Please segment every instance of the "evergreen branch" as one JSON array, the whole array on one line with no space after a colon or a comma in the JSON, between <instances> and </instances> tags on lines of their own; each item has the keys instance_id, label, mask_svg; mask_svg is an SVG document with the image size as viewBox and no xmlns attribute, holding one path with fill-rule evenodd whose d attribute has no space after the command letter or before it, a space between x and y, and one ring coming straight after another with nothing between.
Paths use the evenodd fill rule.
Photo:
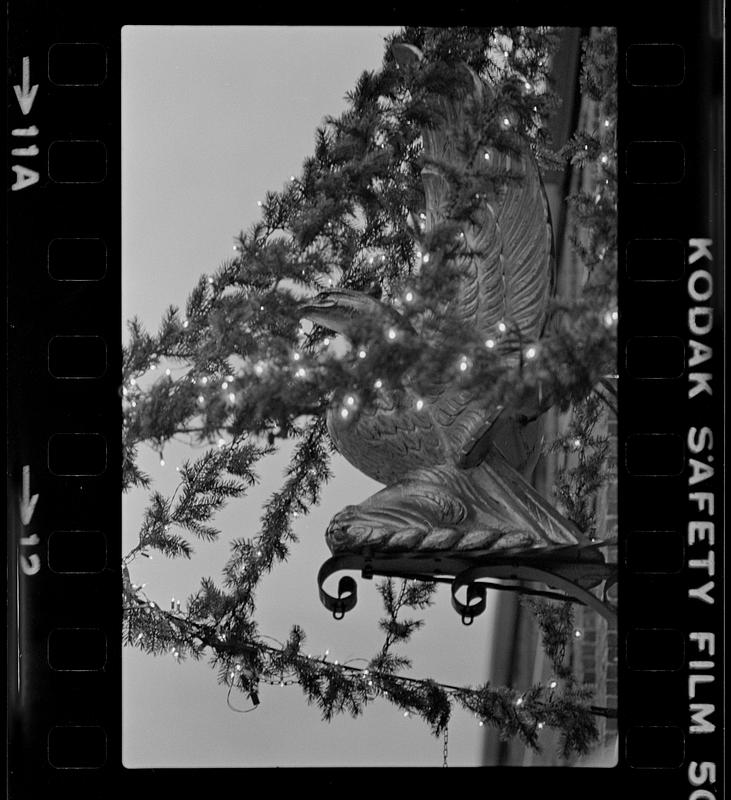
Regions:
<instances>
[{"instance_id":1,"label":"evergreen branch","mask_svg":"<svg viewBox=\"0 0 731 800\"><path fill-rule=\"evenodd\" d=\"M325 720L345 711L356 717L378 696L408 713L421 716L438 736L449 721L453 702L477 715L483 723L496 727L504 737L519 735L530 748L537 749L537 731L544 725L565 733L564 752L585 752L595 731L591 716L614 716L615 710L588 705L585 694L574 689L560 692L539 684L521 692L503 687L494 688L487 684L477 687L466 687L394 674L391 670L374 668L373 663L362 669L303 653L304 633L295 626L286 645L272 646L257 638L222 635L217 625L200 623L188 616L160 609L138 590L127 597L125 620L125 643L155 653L172 652L179 661L189 650L198 658L205 647L211 650L219 667L219 681L249 694L261 682L284 685L298 682L309 702L318 704ZM208 582L212 603L220 602L220 593Z\"/></svg>"}]
</instances>

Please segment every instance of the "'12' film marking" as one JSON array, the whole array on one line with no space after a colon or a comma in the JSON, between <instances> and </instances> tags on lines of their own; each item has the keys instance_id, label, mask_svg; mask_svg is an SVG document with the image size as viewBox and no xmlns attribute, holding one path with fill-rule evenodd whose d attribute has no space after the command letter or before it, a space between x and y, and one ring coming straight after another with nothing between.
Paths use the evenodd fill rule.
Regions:
<instances>
[{"instance_id":1,"label":"'12' film marking","mask_svg":"<svg viewBox=\"0 0 731 800\"><path fill-rule=\"evenodd\" d=\"M29 465L23 465L22 493L19 504L21 520L24 529L30 524L39 496L38 494L30 495L30 469ZM33 575L39 572L41 564L39 556L35 553L31 553L27 558L22 552L20 556L21 568L24 574ZM20 541L20 547L33 547L41 543L39 538L35 533L28 536L21 536Z\"/></svg>"}]
</instances>

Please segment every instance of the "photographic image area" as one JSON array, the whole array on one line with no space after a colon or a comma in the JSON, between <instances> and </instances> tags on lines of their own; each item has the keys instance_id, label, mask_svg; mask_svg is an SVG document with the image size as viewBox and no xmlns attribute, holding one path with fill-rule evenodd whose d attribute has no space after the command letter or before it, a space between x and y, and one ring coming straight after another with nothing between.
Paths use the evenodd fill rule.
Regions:
<instances>
[{"instance_id":1,"label":"photographic image area","mask_svg":"<svg viewBox=\"0 0 731 800\"><path fill-rule=\"evenodd\" d=\"M616 31L610 28L239 27L129 26L122 28L123 316L123 762L126 767L614 766L617 760L617 518L616 495L617 164Z\"/></svg>"}]
</instances>

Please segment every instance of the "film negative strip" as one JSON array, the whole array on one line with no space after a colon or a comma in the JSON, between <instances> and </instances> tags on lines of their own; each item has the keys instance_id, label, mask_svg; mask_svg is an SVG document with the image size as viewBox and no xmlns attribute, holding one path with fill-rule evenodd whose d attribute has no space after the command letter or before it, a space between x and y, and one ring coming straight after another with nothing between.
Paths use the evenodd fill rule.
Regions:
<instances>
[{"instance_id":1,"label":"film negative strip","mask_svg":"<svg viewBox=\"0 0 731 800\"><path fill-rule=\"evenodd\" d=\"M184 17L119 6L103 19L80 3L10 3L8 54L8 478L8 786L13 799L69 792L80 799L113 793L194 792L220 780L307 789L348 788L358 759L308 762L307 753L281 766L312 766L306 770L250 770L273 763L240 745L240 761L216 760L217 741L239 735L209 730L180 732L177 709L170 709L166 724L171 736L146 759L131 759L130 741L146 723L130 711L130 679L123 674L123 632L131 629L120 596L149 600L143 586L130 583L122 519L123 410L132 386L122 378L122 246L123 180L146 129L155 139L158 159L167 157L155 115L166 99L158 97L131 137L123 114L142 113L128 103L135 65L151 65L130 44L135 36L178 25L189 33L189 52L167 43L166 58L177 51L182 81L192 85L201 56L195 33L228 23L227 31L272 23L271 19ZM672 12L653 3L622 15L585 8L531 9L521 3L500 11L494 21L462 9L449 24L476 27L485 24L554 25L575 31L573 45L559 51L567 93L581 80L581 43L603 24L616 32L617 95L616 140L617 305L606 325L617 331L617 373L607 377L619 407L608 431L616 440L617 481L598 501L607 534L616 518L616 539L605 537L619 573L577 627L573 666L588 684L602 675L604 741L614 742L609 767L545 770L527 751L511 762L509 745L485 739L474 762L511 797L558 790L566 797L615 796L620 790L699 800L724 797L725 433L724 29L722 3L702 2ZM490 587L581 598L584 587L574 573L540 563L542 586L513 567L512 549L506 562L435 559L413 551L400 559L348 554L348 568L375 575L424 579L426 573L452 585L454 606L469 624L486 606L483 577L504 582ZM335 599L323 582L335 569L324 564L319 598L343 620L327 634L341 637L356 602L356 582L347 578ZM416 788L454 788L449 772L367 769L365 775L395 786L404 777ZM232 673L252 709L260 705L255 683L242 660ZM369 682L369 670L328 660L318 659L332 675ZM490 624L518 640L515 606L504 605ZM350 750L369 747L368 738L414 737L413 732L393 734L388 724L354 740ZM289 30L290 44L334 20L312 18ZM469 763L450 751L447 727L435 766ZM565 221L562 203L571 188L557 180L554 234ZM186 704L202 687L182 680L168 696ZM151 709L169 678L159 671L147 686ZM280 747L276 725L257 735L265 752ZM581 117L580 98L571 105L564 96L566 131ZM507 673L509 702L523 704L517 675ZM304 681L305 673L282 669L272 685ZM208 53L214 61L218 49L242 47L228 34ZM230 76L233 83L265 79L252 61L249 76ZM282 731L306 725L281 709ZM386 17L396 31L407 11L393 7ZM292 658L292 643L261 654ZM502 662L494 654L489 682L496 682ZM221 130L213 111L211 149ZM535 660L533 680L550 680ZM303 582L315 588L317 564ZM496 466L491 488L504 486ZM444 692L453 702L460 694L452 685ZM231 103L233 96L222 91L217 103ZM600 165L616 156L597 151ZM535 767L499 769L515 762ZM545 726L535 715L533 734ZM126 193L127 208L140 200ZM413 698L425 688L415 680Z\"/></svg>"}]
</instances>

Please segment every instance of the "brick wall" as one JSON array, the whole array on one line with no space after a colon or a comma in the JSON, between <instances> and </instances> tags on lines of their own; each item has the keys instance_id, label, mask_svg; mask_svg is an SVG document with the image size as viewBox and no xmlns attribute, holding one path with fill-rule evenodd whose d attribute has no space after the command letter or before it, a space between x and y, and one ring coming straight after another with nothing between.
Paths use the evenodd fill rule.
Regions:
<instances>
[{"instance_id":1,"label":"brick wall","mask_svg":"<svg viewBox=\"0 0 731 800\"><path fill-rule=\"evenodd\" d=\"M575 617L576 628L582 635L574 639L573 664L579 679L596 687L595 705L616 708L618 701L617 679L618 663L617 623L609 623L595 612L582 606L576 606ZM597 536L601 539L616 538L618 529L617 488L616 480L612 480L603 487L596 499ZM599 717L600 746L611 743L617 733L617 720ZM612 417L603 420L603 429L610 437L612 459L616 458L617 438L617 420ZM617 562L617 546L611 546L603 550L609 562ZM609 596L615 603L618 597L616 584Z\"/></svg>"}]
</instances>

